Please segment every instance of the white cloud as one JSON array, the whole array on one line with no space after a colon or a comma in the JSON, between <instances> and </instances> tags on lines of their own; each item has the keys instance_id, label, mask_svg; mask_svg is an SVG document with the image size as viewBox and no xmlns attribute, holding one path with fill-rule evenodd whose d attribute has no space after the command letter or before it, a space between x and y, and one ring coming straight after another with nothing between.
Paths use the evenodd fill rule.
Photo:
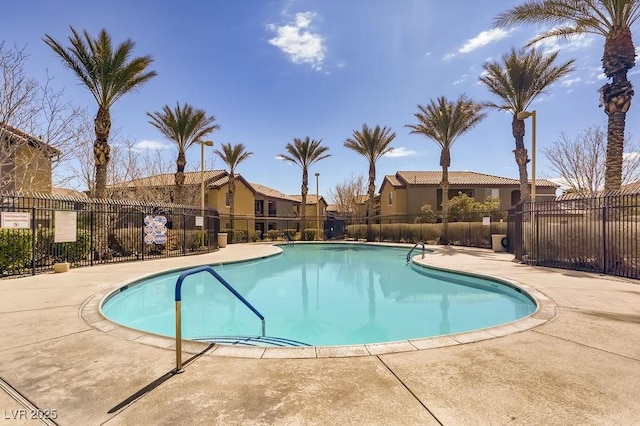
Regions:
<instances>
[{"instance_id":1,"label":"white cloud","mask_svg":"<svg viewBox=\"0 0 640 426\"><path fill-rule=\"evenodd\" d=\"M325 57L326 47L324 39L321 35L312 31L311 25L312 21L317 15L312 12L302 12L296 14L293 22L279 26L275 24L267 24L267 30L277 33L275 37L268 40L269 44L276 46L289 57L292 62L298 64L308 64L315 70L321 70Z\"/></svg>"},{"instance_id":2,"label":"white cloud","mask_svg":"<svg viewBox=\"0 0 640 426\"><path fill-rule=\"evenodd\" d=\"M629 153L623 153L623 160L630 161L638 159L640 159L640 152L631 152Z\"/></svg>"},{"instance_id":3,"label":"white cloud","mask_svg":"<svg viewBox=\"0 0 640 426\"><path fill-rule=\"evenodd\" d=\"M464 45L458 50L458 53L463 54L469 53L479 48L507 37L513 30L505 30L500 28L496 28L490 30L482 31L475 37L466 41Z\"/></svg>"},{"instance_id":4,"label":"white cloud","mask_svg":"<svg viewBox=\"0 0 640 426\"><path fill-rule=\"evenodd\" d=\"M133 150L141 151L146 150L161 150L166 149L170 147L170 145L154 140L143 140L135 143L132 147Z\"/></svg>"},{"instance_id":5,"label":"white cloud","mask_svg":"<svg viewBox=\"0 0 640 426\"><path fill-rule=\"evenodd\" d=\"M563 49L566 51L576 51L590 46L594 40L594 37L583 34L579 34L568 38L567 40L562 40L556 37L547 38L540 41L533 46L540 49L547 54Z\"/></svg>"},{"instance_id":6,"label":"white cloud","mask_svg":"<svg viewBox=\"0 0 640 426\"><path fill-rule=\"evenodd\" d=\"M426 52L425 55L425 57L428 57L433 53L429 51L430 52Z\"/></svg>"},{"instance_id":7,"label":"white cloud","mask_svg":"<svg viewBox=\"0 0 640 426\"><path fill-rule=\"evenodd\" d=\"M463 74L460 78L452 83L453 85L457 85L462 83L466 81L466 80L469 76L469 74Z\"/></svg>"},{"instance_id":8,"label":"white cloud","mask_svg":"<svg viewBox=\"0 0 640 426\"><path fill-rule=\"evenodd\" d=\"M412 156L416 155L416 152L412 150L409 150L405 147L400 147L398 148L394 148L386 154L385 153L384 157L391 158L395 158Z\"/></svg>"},{"instance_id":9,"label":"white cloud","mask_svg":"<svg viewBox=\"0 0 640 426\"><path fill-rule=\"evenodd\" d=\"M459 48L456 53L449 53L443 56L443 61L448 61L460 54L466 54L492 43L500 40L509 36L509 34L514 30L506 30L499 28L497 28L480 32L478 35L470 39L466 40L462 47Z\"/></svg>"},{"instance_id":10,"label":"white cloud","mask_svg":"<svg viewBox=\"0 0 640 426\"><path fill-rule=\"evenodd\" d=\"M579 82L582 81L581 77L578 77L574 78L566 78L561 81L560 84L565 87L570 87L574 84Z\"/></svg>"}]
</instances>

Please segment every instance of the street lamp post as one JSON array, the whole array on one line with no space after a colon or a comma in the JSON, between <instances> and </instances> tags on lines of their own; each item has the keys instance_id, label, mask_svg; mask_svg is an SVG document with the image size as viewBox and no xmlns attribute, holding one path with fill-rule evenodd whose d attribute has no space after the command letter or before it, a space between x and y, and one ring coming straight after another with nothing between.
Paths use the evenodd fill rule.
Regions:
<instances>
[{"instance_id":1,"label":"street lamp post","mask_svg":"<svg viewBox=\"0 0 640 426\"><path fill-rule=\"evenodd\" d=\"M532 112L524 111L518 112L516 117L520 120L524 120L530 117L532 118L532 161L531 194L531 199L534 203L536 199L536 129L537 125L536 120L536 110L530 111Z\"/></svg>"},{"instance_id":2,"label":"street lamp post","mask_svg":"<svg viewBox=\"0 0 640 426\"><path fill-rule=\"evenodd\" d=\"M321 175L317 172L315 173L316 181L316 230L317 239L320 239L319 235L320 224L319 203L319 175Z\"/></svg>"}]
</instances>

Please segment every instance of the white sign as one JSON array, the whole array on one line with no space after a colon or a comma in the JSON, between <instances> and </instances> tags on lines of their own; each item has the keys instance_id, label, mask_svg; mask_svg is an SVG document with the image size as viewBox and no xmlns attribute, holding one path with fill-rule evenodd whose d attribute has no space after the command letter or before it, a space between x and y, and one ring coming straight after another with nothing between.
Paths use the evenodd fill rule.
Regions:
<instances>
[{"instance_id":1,"label":"white sign","mask_svg":"<svg viewBox=\"0 0 640 426\"><path fill-rule=\"evenodd\" d=\"M489 217L483 217L482 220L482 224L485 226L490 226L491 222L491 218Z\"/></svg>"},{"instance_id":2,"label":"white sign","mask_svg":"<svg viewBox=\"0 0 640 426\"><path fill-rule=\"evenodd\" d=\"M0 218L0 228L19 229L29 229L31 226L30 212L2 212Z\"/></svg>"},{"instance_id":3,"label":"white sign","mask_svg":"<svg viewBox=\"0 0 640 426\"><path fill-rule=\"evenodd\" d=\"M167 242L167 238L166 233L167 229L165 225L167 222L167 218L164 216L151 216L147 215L144 219L145 226L144 231L145 235L144 240L146 244L164 244Z\"/></svg>"},{"instance_id":4,"label":"white sign","mask_svg":"<svg viewBox=\"0 0 640 426\"><path fill-rule=\"evenodd\" d=\"M67 242L76 242L77 236L77 212L73 211L55 211L54 221L55 219L54 238L54 243Z\"/></svg>"},{"instance_id":5,"label":"white sign","mask_svg":"<svg viewBox=\"0 0 640 426\"><path fill-rule=\"evenodd\" d=\"M195 226L198 227L203 227L204 225L204 217L202 216L195 216Z\"/></svg>"}]
</instances>

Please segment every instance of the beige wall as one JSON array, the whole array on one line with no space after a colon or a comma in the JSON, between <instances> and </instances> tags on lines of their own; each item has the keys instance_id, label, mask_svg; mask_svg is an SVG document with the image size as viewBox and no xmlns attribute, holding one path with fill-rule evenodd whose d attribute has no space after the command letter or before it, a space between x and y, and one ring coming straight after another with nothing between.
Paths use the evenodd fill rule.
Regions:
<instances>
[{"instance_id":1,"label":"beige wall","mask_svg":"<svg viewBox=\"0 0 640 426\"><path fill-rule=\"evenodd\" d=\"M406 188L396 187L385 181L380 196L380 212L382 216L405 215L407 207L407 191ZM392 203L389 205L389 194L392 193Z\"/></svg>"},{"instance_id":2,"label":"beige wall","mask_svg":"<svg viewBox=\"0 0 640 426\"><path fill-rule=\"evenodd\" d=\"M23 144L16 148L15 153L15 168L14 173L16 190L51 193L51 179L52 167L50 158L46 156L43 150L35 148L29 145Z\"/></svg>"},{"instance_id":3,"label":"beige wall","mask_svg":"<svg viewBox=\"0 0 640 426\"><path fill-rule=\"evenodd\" d=\"M421 213L420 209L423 205L427 204L431 205L433 211L441 211L442 207L438 205L437 192L440 186L434 185L409 185L405 188L394 188L390 183L385 183L382 188L381 193L381 213L383 216L404 215L408 216L407 220L411 220ZM500 210L506 210L512 206L511 200L513 191L519 190L519 186L501 187L489 187L465 185L451 185L450 191L469 189L474 189L474 200L478 202L482 202L486 200L485 189L497 189L498 195L500 199ZM537 187L537 195L554 195L556 189L547 187ZM393 204L389 205L388 201L389 193L393 191Z\"/></svg>"}]
</instances>

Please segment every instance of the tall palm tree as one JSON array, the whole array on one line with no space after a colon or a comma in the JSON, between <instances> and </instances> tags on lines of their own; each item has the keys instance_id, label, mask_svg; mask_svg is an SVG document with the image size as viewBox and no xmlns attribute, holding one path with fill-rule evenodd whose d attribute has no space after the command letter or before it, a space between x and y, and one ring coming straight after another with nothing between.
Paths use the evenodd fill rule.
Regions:
<instances>
[{"instance_id":1,"label":"tall palm tree","mask_svg":"<svg viewBox=\"0 0 640 426\"><path fill-rule=\"evenodd\" d=\"M229 168L229 187L230 201L229 206L230 210L230 225L232 230L234 226L234 216L235 210L234 205L235 189L235 170L238 165L250 157L254 153L245 150L245 146L241 143L233 145L230 143L221 143L221 150L215 150L215 152L220 158Z\"/></svg>"},{"instance_id":2,"label":"tall palm tree","mask_svg":"<svg viewBox=\"0 0 640 426\"><path fill-rule=\"evenodd\" d=\"M527 171L528 153L524 145L525 127L524 120L517 118L518 112L525 111L535 98L546 91L550 86L574 70L574 59L558 65L554 64L559 52L545 54L536 49L518 50L512 48L510 52L504 53L500 61L490 61L483 64L484 73L478 79L488 87L489 91L500 99L500 103L488 102L483 103L484 106L512 113L512 133L515 139L515 146L514 155L519 171L520 189L521 199L528 198L530 194Z\"/></svg>"},{"instance_id":3,"label":"tall palm tree","mask_svg":"<svg viewBox=\"0 0 640 426\"><path fill-rule=\"evenodd\" d=\"M352 137L345 140L343 145L347 148L353 150L367 159L369 163L368 198L366 203L367 215L367 236L368 240L372 240L371 225L371 216L373 216L375 192L376 166L376 161L393 149L389 145L397 135L385 126L381 128L378 124L372 129L367 124L363 124L362 129L354 131Z\"/></svg>"},{"instance_id":4,"label":"tall palm tree","mask_svg":"<svg viewBox=\"0 0 640 426\"><path fill-rule=\"evenodd\" d=\"M605 190L620 190L622 178L625 120L634 93L631 82L627 78L628 70L634 67L636 54L632 38L631 27L640 17L640 0L528 0L522 4L514 7L499 15L494 22L496 26L506 27L523 23L550 24L552 28L531 40L528 45L532 45L541 40L554 37L565 38L579 34L591 33L605 36L602 66L604 73L613 82L604 84L600 89L600 103L608 117L608 135L605 180Z\"/></svg>"},{"instance_id":5,"label":"tall palm tree","mask_svg":"<svg viewBox=\"0 0 640 426\"><path fill-rule=\"evenodd\" d=\"M304 240L304 235L306 215L306 202L308 190L308 170L310 166L317 162L330 156L327 152L329 148L321 145L322 140L311 139L307 136L304 140L298 138L294 138L293 143L288 143L285 148L289 154L280 154L278 157L283 160L296 164L301 167L302 171L301 199L301 233Z\"/></svg>"},{"instance_id":6,"label":"tall palm tree","mask_svg":"<svg viewBox=\"0 0 640 426\"><path fill-rule=\"evenodd\" d=\"M174 179L175 185L175 191L174 202L179 203L184 203L183 190L185 180L186 150L193 144L204 139L209 134L221 128L218 124L214 124L215 116L207 116L204 110L195 108L186 102L182 108L178 102L174 110L167 105L163 106L161 111L146 114L152 119L148 122L158 129L164 136L175 144L178 150L178 154L176 162L176 171Z\"/></svg>"},{"instance_id":7,"label":"tall palm tree","mask_svg":"<svg viewBox=\"0 0 640 426\"><path fill-rule=\"evenodd\" d=\"M437 143L441 149L440 164L442 168L442 177L440 185L443 196L442 210L443 214L443 234L440 239L440 244L448 244L448 195L449 189L448 172L451 162L451 147L458 138L475 126L486 117L486 113L482 112L483 106L461 95L456 101L451 101L442 96L435 100L431 99L429 104L425 106L418 105L419 112L413 114L418 120L418 124L405 126L411 129L410 133L423 135Z\"/></svg>"},{"instance_id":8,"label":"tall palm tree","mask_svg":"<svg viewBox=\"0 0 640 426\"><path fill-rule=\"evenodd\" d=\"M98 109L94 122L96 139L94 143L95 177L95 190L94 194L96 198L106 198L107 169L110 158L110 147L108 142L111 126L110 108L122 96L138 88L155 76L157 72L146 70L153 61L152 56L132 57L132 53L135 43L128 39L114 49L111 37L103 28L94 40L85 29L82 36L71 26L72 35L68 38L72 47L65 48L50 36L45 34L44 42L62 59L64 64L75 73L92 94L98 105Z\"/></svg>"}]
</instances>

